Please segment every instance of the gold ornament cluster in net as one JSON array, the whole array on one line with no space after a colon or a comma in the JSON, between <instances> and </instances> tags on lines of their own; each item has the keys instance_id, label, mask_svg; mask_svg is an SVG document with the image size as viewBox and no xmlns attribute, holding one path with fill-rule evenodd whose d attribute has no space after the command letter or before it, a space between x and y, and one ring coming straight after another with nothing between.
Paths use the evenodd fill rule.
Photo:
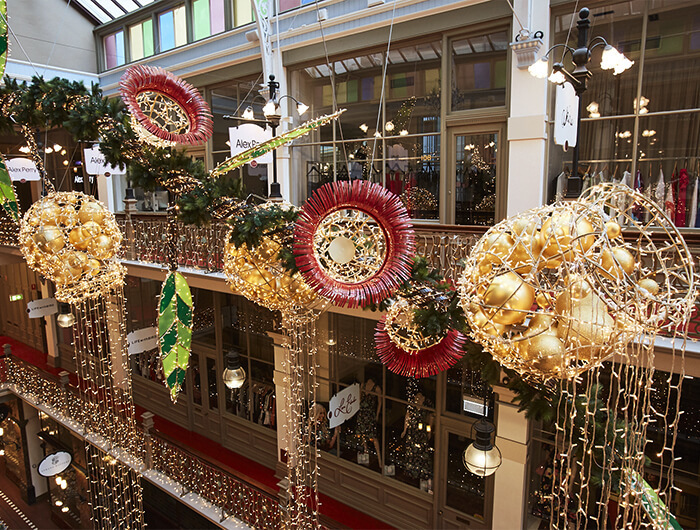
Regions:
<instances>
[{"instance_id":1,"label":"gold ornament cluster in net","mask_svg":"<svg viewBox=\"0 0 700 530\"><path fill-rule=\"evenodd\" d=\"M19 239L20 247L29 267L56 283L56 299L71 303L96 296L122 283L126 270L115 258L120 248L122 236L113 214L101 203L92 197L79 192L53 192L32 205L21 220Z\"/></svg>"},{"instance_id":2,"label":"gold ornament cluster in net","mask_svg":"<svg viewBox=\"0 0 700 530\"><path fill-rule=\"evenodd\" d=\"M282 235L277 233L263 236L259 245L252 249L244 244L237 248L231 241L228 234L224 254L224 272L232 288L249 300L271 310L296 313L321 309L325 306L325 302L306 284L299 273L292 274L284 268L277 255L282 248ZM270 202L258 207L265 208Z\"/></svg>"},{"instance_id":3,"label":"gold ornament cluster in net","mask_svg":"<svg viewBox=\"0 0 700 530\"><path fill-rule=\"evenodd\" d=\"M460 302L467 316L473 337L501 363L525 376L543 380L554 378L569 379L599 364L614 354L623 351L634 338L642 334L655 334L661 327L678 325L689 315L695 295L692 262L687 248L680 234L655 204L626 186L602 185L594 188L578 201L536 208L505 220L490 229L472 250L459 284ZM654 236L657 231L664 237Z\"/></svg>"},{"instance_id":4,"label":"gold ornament cluster in net","mask_svg":"<svg viewBox=\"0 0 700 530\"><path fill-rule=\"evenodd\" d=\"M386 255L386 245L384 233L372 217L358 210L341 210L330 214L322 220L314 236L314 246L318 261L321 266L329 276L338 281L349 283L359 283L373 277L380 270L384 263Z\"/></svg>"},{"instance_id":5,"label":"gold ornament cluster in net","mask_svg":"<svg viewBox=\"0 0 700 530\"><path fill-rule=\"evenodd\" d=\"M394 303L390 307L387 313L384 326L387 334L393 343L404 351L413 353L437 345L444 337L444 335L425 335L421 329L414 321L414 313L416 306L405 298L401 297Z\"/></svg>"}]
</instances>

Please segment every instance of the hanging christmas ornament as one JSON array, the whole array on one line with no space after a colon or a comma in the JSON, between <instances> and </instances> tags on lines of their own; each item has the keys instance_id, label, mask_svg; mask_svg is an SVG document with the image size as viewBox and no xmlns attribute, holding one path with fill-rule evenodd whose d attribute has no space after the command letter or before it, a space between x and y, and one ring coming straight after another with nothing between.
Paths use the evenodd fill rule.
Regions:
<instances>
[{"instance_id":1,"label":"hanging christmas ornament","mask_svg":"<svg viewBox=\"0 0 700 530\"><path fill-rule=\"evenodd\" d=\"M297 265L308 284L323 296L330 299L338 306L350 307L365 306L386 298L410 276L411 258L415 251L414 235L406 210L398 197L380 186L367 181L340 181L320 187L304 205L294 231L294 253Z\"/></svg>"},{"instance_id":2,"label":"hanging christmas ornament","mask_svg":"<svg viewBox=\"0 0 700 530\"><path fill-rule=\"evenodd\" d=\"M684 241L659 208L641 195L624 186L603 185L592 188L578 201L537 208L503 221L489 230L472 250L459 285L460 301L467 316L473 337L501 363L525 376L543 380L554 378L569 379L601 363L616 353L623 352L631 341L642 334L655 334L674 311L680 316L669 319L680 323L687 314L694 298L692 265ZM661 229L672 237L660 244L652 234L651 227ZM635 229L623 236L620 222ZM650 222L636 221L649 217Z\"/></svg>"},{"instance_id":3,"label":"hanging christmas ornament","mask_svg":"<svg viewBox=\"0 0 700 530\"><path fill-rule=\"evenodd\" d=\"M462 334L455 330L451 330L440 336L426 335L414 321L414 314L416 307L404 298L400 298L389 309L387 314L378 322L375 332L375 342L378 355L387 368L393 372L406 377L420 378L429 377L447 369L456 363L463 355L462 347L466 339Z\"/></svg>"},{"instance_id":4,"label":"hanging christmas ornament","mask_svg":"<svg viewBox=\"0 0 700 530\"><path fill-rule=\"evenodd\" d=\"M157 147L173 146L177 144L196 145L205 143L212 136L213 126L211 111L199 92L196 88L173 74L161 68L144 65L138 65L127 69L120 81L120 93L132 116L132 127L142 141Z\"/></svg>"},{"instance_id":5,"label":"hanging christmas ornament","mask_svg":"<svg viewBox=\"0 0 700 530\"><path fill-rule=\"evenodd\" d=\"M178 271L170 271L163 283L160 297L158 322L159 348L165 383L169 389L172 402L177 402L177 397L184 382L189 359L192 336L193 314L193 303L190 289L184 277Z\"/></svg>"},{"instance_id":6,"label":"hanging christmas ornament","mask_svg":"<svg viewBox=\"0 0 700 530\"><path fill-rule=\"evenodd\" d=\"M44 275L56 283L56 298L61 301L73 303L99 295L122 283L126 270L115 258L120 247L122 236L113 214L101 203L92 197L79 192L53 192L33 204L21 220L19 240L22 252L30 268Z\"/></svg>"},{"instance_id":7,"label":"hanging christmas ornament","mask_svg":"<svg viewBox=\"0 0 700 530\"><path fill-rule=\"evenodd\" d=\"M250 300L268 309L286 312L303 313L309 310L321 310L324 306L324 301L305 282L300 273L291 273L285 269L278 255L283 246L284 233L279 231L261 236L259 244L252 248L245 244L237 246L230 240L235 227L228 232L224 255L224 272L233 290ZM291 204L270 202L256 207L251 213L273 207L294 208Z\"/></svg>"}]
</instances>

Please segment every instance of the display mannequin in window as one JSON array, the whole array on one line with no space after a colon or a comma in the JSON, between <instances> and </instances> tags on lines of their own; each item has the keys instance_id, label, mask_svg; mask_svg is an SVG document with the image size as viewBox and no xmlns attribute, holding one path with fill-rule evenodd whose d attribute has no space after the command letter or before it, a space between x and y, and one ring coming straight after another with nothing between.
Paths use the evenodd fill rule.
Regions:
<instances>
[{"instance_id":1,"label":"display mannequin in window","mask_svg":"<svg viewBox=\"0 0 700 530\"><path fill-rule=\"evenodd\" d=\"M401 436L404 440L404 470L411 478L429 481L432 477L432 446L430 441L432 437L434 414L421 407L429 407L430 403L426 399L423 393L419 392L409 401L406 412L403 431Z\"/></svg>"},{"instance_id":2,"label":"display mannequin in window","mask_svg":"<svg viewBox=\"0 0 700 530\"><path fill-rule=\"evenodd\" d=\"M326 451L330 451L334 446L337 439L339 427L336 427L331 434L331 430L329 426L327 411L325 407L319 403L316 403L312 405L310 413L312 420L315 424L315 435L317 448Z\"/></svg>"},{"instance_id":3,"label":"display mannequin in window","mask_svg":"<svg viewBox=\"0 0 700 530\"><path fill-rule=\"evenodd\" d=\"M378 458L380 469L382 465L382 457L379 444L378 433L378 425L381 409L381 401L379 397L382 393L382 389L374 382L372 378L368 378L362 388L359 410L357 414L356 427L356 432L363 447L365 453L367 453L369 448L369 442L373 443Z\"/></svg>"}]
</instances>

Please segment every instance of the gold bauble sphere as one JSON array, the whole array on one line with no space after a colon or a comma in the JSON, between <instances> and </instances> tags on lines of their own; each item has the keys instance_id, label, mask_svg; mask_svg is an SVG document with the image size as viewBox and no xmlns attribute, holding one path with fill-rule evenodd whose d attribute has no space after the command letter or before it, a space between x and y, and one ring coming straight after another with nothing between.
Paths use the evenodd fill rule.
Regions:
<instances>
[{"instance_id":1,"label":"gold bauble sphere","mask_svg":"<svg viewBox=\"0 0 700 530\"><path fill-rule=\"evenodd\" d=\"M84 224L92 220L101 226L105 218L105 209L99 202L83 201L79 210L78 215L80 223Z\"/></svg>"},{"instance_id":2,"label":"gold bauble sphere","mask_svg":"<svg viewBox=\"0 0 700 530\"><path fill-rule=\"evenodd\" d=\"M494 336L499 336L503 334L505 330L505 325L495 322L487 317L482 310L479 309L469 315L469 321L471 325L487 334Z\"/></svg>"},{"instance_id":3,"label":"gold bauble sphere","mask_svg":"<svg viewBox=\"0 0 700 530\"><path fill-rule=\"evenodd\" d=\"M57 227L49 225L50 226L43 226L38 229L33 237L34 241L40 250L44 252L56 253L65 247L65 240L62 231Z\"/></svg>"},{"instance_id":4,"label":"gold bauble sphere","mask_svg":"<svg viewBox=\"0 0 700 530\"><path fill-rule=\"evenodd\" d=\"M554 314L546 312L538 311L531 318L526 330L523 332L523 336L528 337L532 337L543 333L551 329L554 324L556 323Z\"/></svg>"},{"instance_id":5,"label":"gold bauble sphere","mask_svg":"<svg viewBox=\"0 0 700 530\"><path fill-rule=\"evenodd\" d=\"M635 268L635 260L631 253L626 249L622 247L616 247L611 250L609 249L602 250L600 262L601 266L604 270L603 275L610 279L622 279L625 273L631 275Z\"/></svg>"},{"instance_id":6,"label":"gold bauble sphere","mask_svg":"<svg viewBox=\"0 0 700 530\"><path fill-rule=\"evenodd\" d=\"M609 239L614 239L621 235L621 228L619 224L615 221L609 221L605 223L606 233Z\"/></svg>"},{"instance_id":7,"label":"gold bauble sphere","mask_svg":"<svg viewBox=\"0 0 700 530\"><path fill-rule=\"evenodd\" d=\"M526 283L521 276L513 272L509 272L500 275L493 279L484 296L485 307L484 312L492 318L494 322L506 325L518 324L524 321L534 302L535 294L533 287Z\"/></svg>"},{"instance_id":8,"label":"gold bauble sphere","mask_svg":"<svg viewBox=\"0 0 700 530\"><path fill-rule=\"evenodd\" d=\"M40 205L39 206L35 214L38 218L41 225L56 225L58 221L59 217L61 213L61 208L56 204L52 202L47 202Z\"/></svg>"},{"instance_id":9,"label":"gold bauble sphere","mask_svg":"<svg viewBox=\"0 0 700 530\"><path fill-rule=\"evenodd\" d=\"M77 279L82 275L84 267L88 264L88 260L84 253L77 251L68 251L63 258L63 266L64 264L63 273L70 279Z\"/></svg>"},{"instance_id":10,"label":"gold bauble sphere","mask_svg":"<svg viewBox=\"0 0 700 530\"><path fill-rule=\"evenodd\" d=\"M567 210L561 211L555 210L543 224L540 237L543 248L541 253L552 263L547 263L545 267L552 268L559 266L563 260L571 261L576 252L586 253L595 242L595 232L593 226L589 220L583 217L577 217L576 213Z\"/></svg>"},{"instance_id":11,"label":"gold bauble sphere","mask_svg":"<svg viewBox=\"0 0 700 530\"><path fill-rule=\"evenodd\" d=\"M512 250L514 243L513 238L508 234L501 232L493 232L487 236L486 242L483 248L484 252L485 252L484 261L494 263L500 263L505 260Z\"/></svg>"},{"instance_id":12,"label":"gold bauble sphere","mask_svg":"<svg viewBox=\"0 0 700 530\"><path fill-rule=\"evenodd\" d=\"M652 297L658 294L660 290L659 284L654 280L649 278L645 278L640 280L637 284L640 288L648 292Z\"/></svg>"},{"instance_id":13,"label":"gold bauble sphere","mask_svg":"<svg viewBox=\"0 0 700 530\"><path fill-rule=\"evenodd\" d=\"M75 208L69 205L63 207L58 215L57 220L57 225L68 228L72 227L78 223L78 214Z\"/></svg>"},{"instance_id":14,"label":"gold bauble sphere","mask_svg":"<svg viewBox=\"0 0 700 530\"><path fill-rule=\"evenodd\" d=\"M89 258L85 266L84 270L88 276L95 277L100 273L101 267L101 263L97 259Z\"/></svg>"},{"instance_id":15,"label":"gold bauble sphere","mask_svg":"<svg viewBox=\"0 0 700 530\"><path fill-rule=\"evenodd\" d=\"M541 357L553 359L555 358L562 359L566 351L563 341L554 333L542 333L529 339L527 352L529 358Z\"/></svg>"},{"instance_id":16,"label":"gold bauble sphere","mask_svg":"<svg viewBox=\"0 0 700 530\"><path fill-rule=\"evenodd\" d=\"M83 251L87 250L88 242L91 236L84 230L82 226L77 226L70 231L69 236L69 243L76 249Z\"/></svg>"},{"instance_id":17,"label":"gold bauble sphere","mask_svg":"<svg viewBox=\"0 0 700 530\"><path fill-rule=\"evenodd\" d=\"M110 237L104 234L100 234L89 241L88 246L88 252L95 258L101 260L108 259L115 254L116 249Z\"/></svg>"},{"instance_id":18,"label":"gold bauble sphere","mask_svg":"<svg viewBox=\"0 0 700 530\"><path fill-rule=\"evenodd\" d=\"M606 304L594 293L582 300L574 300L569 311L563 312L557 330L558 336L568 343L572 341L577 345L601 347L609 344L615 331L615 320L610 316Z\"/></svg>"},{"instance_id":19,"label":"gold bauble sphere","mask_svg":"<svg viewBox=\"0 0 700 530\"><path fill-rule=\"evenodd\" d=\"M553 305L552 297L550 293L543 291L538 291L535 299L538 306L543 309L547 309Z\"/></svg>"}]
</instances>

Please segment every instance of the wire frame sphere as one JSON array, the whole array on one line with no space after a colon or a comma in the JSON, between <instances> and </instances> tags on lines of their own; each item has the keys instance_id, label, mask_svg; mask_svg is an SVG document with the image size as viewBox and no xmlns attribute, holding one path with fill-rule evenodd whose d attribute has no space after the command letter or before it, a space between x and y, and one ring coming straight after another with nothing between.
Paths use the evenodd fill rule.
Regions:
<instances>
[{"instance_id":1,"label":"wire frame sphere","mask_svg":"<svg viewBox=\"0 0 700 530\"><path fill-rule=\"evenodd\" d=\"M278 235L263 236L261 243L253 249L244 244L237 248L231 241L228 235L224 253L224 272L231 288L253 302L273 311L277 310L289 313L291 312L299 314L308 311L319 311L325 308L325 302L304 281L303 277L298 273L292 274L284 268L277 255L282 248L282 240Z\"/></svg>"},{"instance_id":2,"label":"wire frame sphere","mask_svg":"<svg viewBox=\"0 0 700 530\"><path fill-rule=\"evenodd\" d=\"M553 378L571 378L599 364L614 354L623 352L630 341L642 334L654 334L666 324L673 312L687 316L696 295L690 256L681 236L657 205L625 186L603 185L594 188L578 201L536 208L501 222L490 229L472 250L459 283L460 301L470 324L472 336L502 364L526 376L542 380Z\"/></svg>"},{"instance_id":3,"label":"wire frame sphere","mask_svg":"<svg viewBox=\"0 0 700 530\"><path fill-rule=\"evenodd\" d=\"M429 377L447 369L455 364L463 355L462 348L466 339L462 334L455 330L451 330L442 336L425 335L415 323L414 318L415 307L405 299L401 298L389 308L386 315L378 322L375 332L375 342L378 356L382 362L389 370L402 376L418 378Z\"/></svg>"},{"instance_id":4,"label":"wire frame sphere","mask_svg":"<svg viewBox=\"0 0 700 530\"><path fill-rule=\"evenodd\" d=\"M165 147L177 144L197 145L205 143L212 136L213 126L211 111L197 89L180 78L162 68L144 65L138 65L127 69L120 81L120 93L132 116L132 127L142 141L157 147Z\"/></svg>"},{"instance_id":5,"label":"wire frame sphere","mask_svg":"<svg viewBox=\"0 0 700 530\"><path fill-rule=\"evenodd\" d=\"M113 214L103 204L92 197L79 192L53 192L32 205L21 220L19 239L20 247L29 267L55 282L57 300L74 303L87 298L95 297L122 283L126 270L115 258L120 248L122 236Z\"/></svg>"},{"instance_id":6,"label":"wire frame sphere","mask_svg":"<svg viewBox=\"0 0 700 530\"><path fill-rule=\"evenodd\" d=\"M406 210L398 197L379 185L366 181L340 181L324 185L305 203L295 227L294 252L296 263L307 283L321 295L344 307L362 307L386 298L410 276L411 265L410 261L415 249L414 235Z\"/></svg>"}]
</instances>

